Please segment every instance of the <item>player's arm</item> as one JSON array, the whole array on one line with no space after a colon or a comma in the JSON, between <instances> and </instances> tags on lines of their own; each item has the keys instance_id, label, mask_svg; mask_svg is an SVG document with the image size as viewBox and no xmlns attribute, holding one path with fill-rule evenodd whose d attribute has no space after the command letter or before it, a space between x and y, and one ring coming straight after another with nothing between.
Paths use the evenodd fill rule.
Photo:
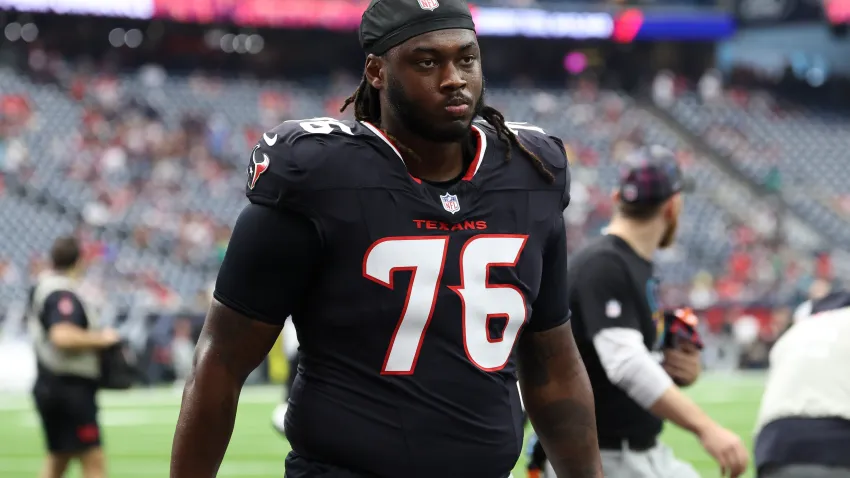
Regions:
<instances>
[{"instance_id":1,"label":"player's arm","mask_svg":"<svg viewBox=\"0 0 850 478\"><path fill-rule=\"evenodd\" d=\"M320 252L318 232L308 219L298 214L251 203L241 213L237 221L217 279L213 303L208 313L195 353L193 371L186 384L172 450L171 478L215 477L225 452L233 429L239 395L246 378L264 359L280 334L284 321L297 305L309 282Z\"/></svg>"},{"instance_id":2,"label":"player's arm","mask_svg":"<svg viewBox=\"0 0 850 478\"><path fill-rule=\"evenodd\" d=\"M551 463L559 476L575 478L602 478L602 471L598 443L593 395L585 367L577 349L569 322L569 310L567 294L567 258L566 235L563 218L559 215L544 257L544 271L539 294L533 305L532 316L518 344L519 379L525 408Z\"/></svg>"},{"instance_id":3,"label":"player's arm","mask_svg":"<svg viewBox=\"0 0 850 478\"><path fill-rule=\"evenodd\" d=\"M69 291L57 291L50 294L45 300L42 319L47 333L48 340L57 348L69 350L79 350L103 348L109 347L115 343L114 337L101 331L87 330L87 321L83 307L76 295Z\"/></svg>"}]
</instances>

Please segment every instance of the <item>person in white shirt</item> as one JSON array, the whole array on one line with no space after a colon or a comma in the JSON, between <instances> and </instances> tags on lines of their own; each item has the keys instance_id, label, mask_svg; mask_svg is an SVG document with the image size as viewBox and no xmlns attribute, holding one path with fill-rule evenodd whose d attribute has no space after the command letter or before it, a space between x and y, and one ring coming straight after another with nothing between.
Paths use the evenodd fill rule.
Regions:
<instances>
[{"instance_id":1,"label":"person in white shirt","mask_svg":"<svg viewBox=\"0 0 850 478\"><path fill-rule=\"evenodd\" d=\"M272 422L273 426L280 434L285 435L285 416L288 405L287 400L289 395L297 373L298 363L298 351L299 343L296 330L293 321L288 319L285 323L282 332L282 348L284 355L289 360L288 375L285 385L282 400L275 408L272 415Z\"/></svg>"},{"instance_id":2,"label":"person in white shirt","mask_svg":"<svg viewBox=\"0 0 850 478\"><path fill-rule=\"evenodd\" d=\"M850 363L850 291L837 290L819 299L812 299L808 316L798 318L775 344L770 354L770 367L757 421L756 431L755 458L759 478L850 478L850 375L847 368Z\"/></svg>"}]
</instances>

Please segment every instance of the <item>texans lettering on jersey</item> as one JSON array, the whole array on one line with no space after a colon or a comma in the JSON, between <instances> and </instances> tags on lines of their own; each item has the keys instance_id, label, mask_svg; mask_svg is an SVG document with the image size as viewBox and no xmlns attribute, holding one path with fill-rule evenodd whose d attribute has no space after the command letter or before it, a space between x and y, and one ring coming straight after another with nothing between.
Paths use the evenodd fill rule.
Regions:
<instances>
[{"instance_id":1,"label":"texans lettering on jersey","mask_svg":"<svg viewBox=\"0 0 850 478\"><path fill-rule=\"evenodd\" d=\"M508 475L521 451L523 436L522 412L516 382L515 346L522 334L562 325L569 317L567 301L561 291L546 292L546 274L566 274L566 252L562 213L568 203L570 176L562 142L533 126L510 122L523 144L540 158L557 179L549 184L517 148L512 151L512 161L505 161L508 146L486 122L472 125L478 151L461 179L445 189L410 176L398 150L377 127L367 123L318 118L286 122L264 135L252 153L246 192L250 202L294 210L307 215L318 228L323 248L323 262L316 283L293 318L299 332L302 369L292 391L286 425L293 451L309 459L349 467L368 475L392 477L473 476L500 478Z\"/></svg>"}]
</instances>

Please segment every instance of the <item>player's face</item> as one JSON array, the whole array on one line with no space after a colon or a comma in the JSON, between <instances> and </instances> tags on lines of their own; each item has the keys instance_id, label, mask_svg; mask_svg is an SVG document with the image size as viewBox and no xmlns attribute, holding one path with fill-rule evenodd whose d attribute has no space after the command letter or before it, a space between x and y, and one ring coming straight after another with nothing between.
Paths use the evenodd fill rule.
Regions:
<instances>
[{"instance_id":1,"label":"player's face","mask_svg":"<svg viewBox=\"0 0 850 478\"><path fill-rule=\"evenodd\" d=\"M470 30L455 29L438 31L424 34L407 41L389 53L389 66L386 79L386 97L397 119L409 130L428 140L438 142L453 142L461 140L469 134L471 122L483 106L484 81L482 76L480 52L475 33Z\"/></svg>"},{"instance_id":2,"label":"player's face","mask_svg":"<svg viewBox=\"0 0 850 478\"><path fill-rule=\"evenodd\" d=\"M683 205L681 194L676 194L669 202L669 204L663 209L667 220L666 228L662 237L659 243L659 248L664 249L668 248L674 244L678 227L679 216Z\"/></svg>"}]
</instances>

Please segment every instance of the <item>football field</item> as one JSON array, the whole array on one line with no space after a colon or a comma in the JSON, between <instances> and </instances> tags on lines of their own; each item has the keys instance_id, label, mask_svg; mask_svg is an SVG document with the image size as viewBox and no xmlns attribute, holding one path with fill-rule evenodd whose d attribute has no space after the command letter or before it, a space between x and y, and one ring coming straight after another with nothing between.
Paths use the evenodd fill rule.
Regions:
<instances>
[{"instance_id":1,"label":"football field","mask_svg":"<svg viewBox=\"0 0 850 478\"><path fill-rule=\"evenodd\" d=\"M112 478L168 477L170 449L180 401L180 391L169 388L118 392L105 392L100 395L101 419ZM279 478L283 476L283 459L289 448L286 442L275 433L270 424L270 415L281 394L280 386L249 387L243 392L232 441L219 475L223 477L244 477ZM34 478L42 460L42 436L28 395L3 393L0 397L0 476L4 478ZM741 435L752 450L752 430L764 379L758 375L707 375L687 392L713 417ZM663 438L675 451L678 456L693 463L704 477L718 477L719 471L692 436L669 425ZM513 473L516 478L525 477L523 456ZM80 473L75 468L69 477L78 478ZM752 471L745 476L753 477Z\"/></svg>"}]
</instances>

